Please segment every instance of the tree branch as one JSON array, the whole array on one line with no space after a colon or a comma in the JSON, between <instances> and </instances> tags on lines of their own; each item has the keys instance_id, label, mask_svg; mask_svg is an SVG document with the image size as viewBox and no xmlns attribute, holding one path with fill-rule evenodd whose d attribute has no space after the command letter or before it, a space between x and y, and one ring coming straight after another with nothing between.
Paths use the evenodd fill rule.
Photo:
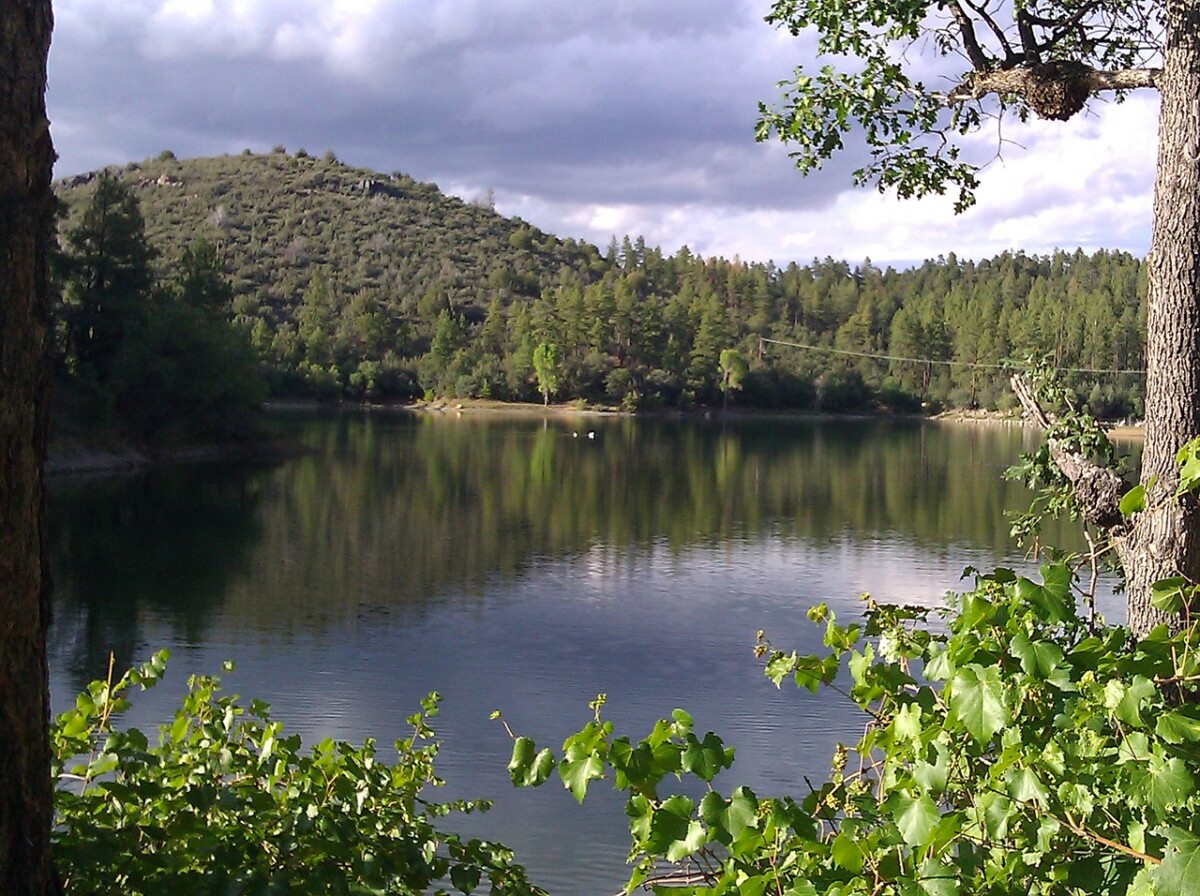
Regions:
<instances>
[{"instance_id":1,"label":"tree branch","mask_svg":"<svg viewBox=\"0 0 1200 896\"><path fill-rule=\"evenodd\" d=\"M970 9L977 14L993 33L1005 54L1005 65L1015 59L1012 47L1004 31L987 11L985 7L968 0L963 0ZM977 70L983 71L989 66L976 66ZM958 8L958 12L962 14L962 10L957 3L953 4Z\"/></svg>"},{"instance_id":2,"label":"tree branch","mask_svg":"<svg viewBox=\"0 0 1200 896\"><path fill-rule=\"evenodd\" d=\"M1078 836L1086 838L1143 862L1155 865L1161 865L1163 860L1158 857L1144 853L1126 845L1105 837L1073 822L1068 813L1066 819L1059 819L1048 813L1049 817L1054 818Z\"/></svg>"},{"instance_id":3,"label":"tree branch","mask_svg":"<svg viewBox=\"0 0 1200 896\"><path fill-rule=\"evenodd\" d=\"M1098 4L1083 5L1065 22L1044 19L1026 11L1025 14L1031 22L1045 28L1054 30L1050 36L1042 43L1042 49L1047 51L1051 50L1067 35L1073 31L1079 31L1081 42L1086 40L1086 34L1083 24L1084 19L1095 11Z\"/></svg>"},{"instance_id":4,"label":"tree branch","mask_svg":"<svg viewBox=\"0 0 1200 896\"><path fill-rule=\"evenodd\" d=\"M974 28L974 24L957 0L952 0L949 6L952 15L960 30L963 47L973 67L978 71L987 71L990 67L990 63L979 43ZM984 19L990 22L989 18L981 13Z\"/></svg>"},{"instance_id":5,"label":"tree branch","mask_svg":"<svg viewBox=\"0 0 1200 896\"><path fill-rule=\"evenodd\" d=\"M1095 69L1079 63L1052 62L1038 65L1024 64L1013 68L979 71L970 74L958 85L943 96L946 103L954 103L981 99L990 94L1019 97L1040 117L1065 121L1081 110L1091 95L1106 91L1119 91L1156 87L1162 69L1149 67L1112 70Z\"/></svg>"},{"instance_id":6,"label":"tree branch","mask_svg":"<svg viewBox=\"0 0 1200 896\"><path fill-rule=\"evenodd\" d=\"M1024 53L1025 61L1036 64L1041 62L1040 47L1033 32L1033 25L1024 9L1017 7L1015 18L1019 35Z\"/></svg>"},{"instance_id":7,"label":"tree branch","mask_svg":"<svg viewBox=\"0 0 1200 896\"><path fill-rule=\"evenodd\" d=\"M1051 459L1071 484L1074 495L1087 522L1112 534L1118 534L1126 527L1126 521L1119 508L1121 499L1126 489L1126 484L1114 470L1100 465L1066 446L1058 439L1051 437L1049 443ZM1051 427L1051 420L1041 406L1032 388L1020 374L1015 374L1011 379L1012 388L1028 417L1045 432Z\"/></svg>"}]
</instances>

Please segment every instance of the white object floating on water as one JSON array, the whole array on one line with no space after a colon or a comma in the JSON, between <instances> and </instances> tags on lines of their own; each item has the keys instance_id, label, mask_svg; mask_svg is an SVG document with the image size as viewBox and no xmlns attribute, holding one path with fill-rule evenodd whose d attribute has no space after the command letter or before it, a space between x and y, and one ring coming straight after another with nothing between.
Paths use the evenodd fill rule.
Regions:
<instances>
[{"instance_id":1,"label":"white object floating on water","mask_svg":"<svg viewBox=\"0 0 1200 896\"><path fill-rule=\"evenodd\" d=\"M594 439L595 437L595 432L593 431L589 431L587 435L588 439Z\"/></svg>"}]
</instances>

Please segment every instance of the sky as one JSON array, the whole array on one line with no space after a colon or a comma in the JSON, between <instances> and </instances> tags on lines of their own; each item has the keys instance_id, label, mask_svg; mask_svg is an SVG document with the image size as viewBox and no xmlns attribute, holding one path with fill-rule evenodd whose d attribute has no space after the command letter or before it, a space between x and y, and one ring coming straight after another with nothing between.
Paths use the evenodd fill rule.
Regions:
<instances>
[{"instance_id":1,"label":"sky","mask_svg":"<svg viewBox=\"0 0 1200 896\"><path fill-rule=\"evenodd\" d=\"M781 264L827 257L903 267L951 252L978 260L1008 250L1121 249L1144 255L1148 247L1158 102L1152 93L1133 94L1125 103L1098 102L1068 123L1009 121L979 137L972 150L986 163L976 207L956 217L949 197L909 201L852 185L851 174L868 156L856 143L816 174L800 176L781 144L754 142L758 102L775 103L779 87L797 65L817 65L811 39L777 31L764 22L768 0L57 0L47 96L60 177L146 158L168 148L181 158L284 148L319 154L331 149L346 164L411 175L470 201L491 194L500 213L523 218L548 232L605 246L611 237L640 236L670 254L685 245L696 254Z\"/></svg>"}]
</instances>

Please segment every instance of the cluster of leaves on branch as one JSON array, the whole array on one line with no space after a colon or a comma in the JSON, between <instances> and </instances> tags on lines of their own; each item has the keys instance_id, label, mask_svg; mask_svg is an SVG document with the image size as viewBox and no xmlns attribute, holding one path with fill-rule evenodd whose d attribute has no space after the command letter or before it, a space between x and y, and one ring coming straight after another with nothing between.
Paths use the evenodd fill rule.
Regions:
<instances>
[{"instance_id":1,"label":"cluster of leaves on branch","mask_svg":"<svg viewBox=\"0 0 1200 896\"><path fill-rule=\"evenodd\" d=\"M438 695L431 695L408 721L412 734L396 742L396 761L383 761L370 739L359 746L325 739L305 753L298 736L287 734L260 700L244 706L234 697L221 695L217 677L193 677L174 719L160 727L156 744L137 728L118 728L115 718L129 706L130 691L155 685L165 670L166 652L118 679L94 682L53 725L54 773L58 780L54 850L66 892L98 896L157 896L164 893L214 894L408 894L486 891L534 896L542 891L531 885L508 849L492 842L463 839L442 827L456 813L486 810L486 801L437 803L424 796L428 788L440 784L433 770L437 747L429 721L437 712Z\"/></svg>"},{"instance_id":2,"label":"cluster of leaves on branch","mask_svg":"<svg viewBox=\"0 0 1200 896\"><path fill-rule=\"evenodd\" d=\"M959 894L1114 894L1180 896L1200 890L1200 707L1200 628L1190 615L1178 635L1162 627L1136 641L1124 627L1104 625L1077 612L1071 569L1050 564L1037 582L1004 569L976 577L975 587L942 612L868 604L864 621L843 625L822 605L809 613L823 627L827 654L803 656L758 644L771 680L842 693L864 712L865 732L855 745L837 749L829 780L805 795L766 797L744 787L720 789L715 776L732 762L732 752L713 733L697 739L684 712L659 722L646 738L614 737L612 725L597 718L567 740L558 756L518 737L509 769L516 784L541 784L556 770L564 785L581 801L591 783L605 777L627 792L634 868L629 888L648 882L659 893L952 896ZM1154 598L1159 609L1188 614L1197 586L1176 579L1159 585ZM663 792L670 777L699 779L702 799ZM666 872L660 862L683 864Z\"/></svg>"},{"instance_id":3,"label":"cluster of leaves on branch","mask_svg":"<svg viewBox=\"0 0 1200 896\"><path fill-rule=\"evenodd\" d=\"M981 159L964 155L964 139L1010 110L1023 120L1031 115L1064 122L1081 111L1092 94L1153 86L1159 70L1145 67L1160 62L1163 6L1140 0L1076 0L1005 4L959 0L855 0L834 4L819 0L775 0L766 21L795 35L814 32L820 67L814 74L799 66L791 79L780 84L783 94L777 107L760 103L757 140L778 139L792 147L791 154L801 172L810 173L844 147L843 138L850 133L865 143L871 160L853 174L858 185L872 183L905 198L953 192L956 213L974 205Z\"/></svg>"},{"instance_id":4,"label":"cluster of leaves on branch","mask_svg":"<svg viewBox=\"0 0 1200 896\"><path fill-rule=\"evenodd\" d=\"M1145 295L1143 264L1125 253L1058 252L1046 258L1007 253L991 260L965 263L951 254L905 272L827 259L785 266L698 257L685 248L670 256L638 239L614 239L605 250L555 238L482 205L461 202L403 175L383 175L306 155L270 154L193 160L151 159L113 174L142 201L149 241L167 258L198 236L218 247L234 288L230 310L252 336L276 394L359 398L463 397L537 401L579 399L634 408L712 404L728 396L745 406L859 410L882 406L911 412L922 405L997 407L1009 401L1006 372L993 366L1030 354L1049 355L1055 366L1135 371L1144 367ZM1065 381L1098 417L1137 415L1143 398L1140 375L1077 374ZM558 347L553 389L542 391L533 353L542 344ZM720 355L735 350L748 364L736 390ZM74 207L86 200L95 186L89 183L59 192ZM762 337L817 347L817 351L758 343ZM829 349L910 359L893 361L830 353Z\"/></svg>"}]
</instances>

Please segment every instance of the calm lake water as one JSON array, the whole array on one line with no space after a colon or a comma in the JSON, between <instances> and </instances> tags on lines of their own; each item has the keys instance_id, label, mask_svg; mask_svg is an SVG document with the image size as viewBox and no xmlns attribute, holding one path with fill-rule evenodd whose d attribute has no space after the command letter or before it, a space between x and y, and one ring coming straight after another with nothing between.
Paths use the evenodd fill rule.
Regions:
<instances>
[{"instance_id":1,"label":"calm lake water","mask_svg":"<svg viewBox=\"0 0 1200 896\"><path fill-rule=\"evenodd\" d=\"M457 822L463 833L507 842L551 893L605 896L625 881L627 842L619 796L600 784L582 808L556 785L514 792L504 770L512 743L489 712L500 708L514 730L556 747L591 716L586 703L601 691L618 730L639 737L677 705L693 713L699 733L714 729L738 751L734 768L716 780L723 793L744 782L763 794L802 793L804 777L823 776L835 742L855 738L863 720L840 698L772 687L751 655L758 628L780 647L819 651L819 632L804 617L808 606L825 601L843 618L860 612L862 592L890 601L937 605L969 566L1020 565L1005 513L1028 504L1029 494L1000 475L1034 439L1020 428L913 421L776 419L727 422L413 414L398 412L282 417L279 425L314 451L270 468L197 466L122 478L56 479L50 489L57 617L51 633L52 689L59 708L87 681L103 675L111 651L120 667L145 660L158 647L173 651L166 682L139 699L130 720L147 727L169 715L189 673L216 673L225 658L237 662L226 690L271 702L275 716L310 742L327 736L391 744L429 690L445 696L439 717L441 797L494 797L494 811ZM1077 532L1049 532L1056 543L1077 543Z\"/></svg>"}]
</instances>

